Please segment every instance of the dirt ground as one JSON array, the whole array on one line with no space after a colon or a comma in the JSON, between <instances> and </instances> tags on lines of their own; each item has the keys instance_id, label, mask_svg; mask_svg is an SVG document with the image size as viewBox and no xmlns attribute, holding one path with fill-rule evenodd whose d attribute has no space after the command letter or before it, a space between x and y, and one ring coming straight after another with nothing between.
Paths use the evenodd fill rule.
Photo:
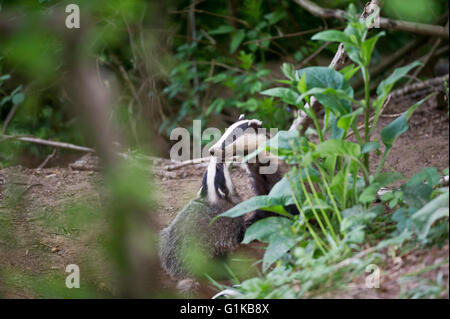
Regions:
<instances>
[{"instance_id":1,"label":"dirt ground","mask_svg":"<svg viewBox=\"0 0 450 319\"><path fill-rule=\"evenodd\" d=\"M87 256L101 259L101 253L94 248L95 234L80 228L63 214L75 213L78 206L101 207L102 197L100 193L102 178L98 172L91 170L76 170L65 167L55 167L38 170L17 166L0 170L0 174L5 177L4 185L0 185L0 296L4 298L37 298L43 296L31 279L43 276L47 278L54 276L66 277L65 266ZM411 119L409 131L400 137L392 150L387 162L388 167L397 169L408 177L428 166L435 166L441 171L449 166L449 123L448 110L437 108L433 100L418 109ZM382 289L364 289L361 282L353 282L346 291L328 296L334 298L395 298L399 296L400 288L397 280L401 275L422 269L426 266L436 264L447 258L447 262L430 272L429 276L435 276L439 271L443 272L444 280L448 280L448 262L449 250L448 246L424 251L415 249L395 260L386 257L386 267L383 271ZM157 205L156 209L158 229L165 227L176 215L196 194L199 188L204 168L188 166L178 170L182 177L171 178L155 175ZM238 191L245 198L252 196L247 177L244 171L238 168L233 168L232 177ZM385 116L381 118L381 127L393 120L392 116L405 110L408 103L391 103L384 112ZM249 252L255 257L261 256L260 244L247 247L243 247L236 252L236 257ZM107 274L99 274L89 283L97 287L107 286ZM210 298L214 293L214 289L203 287L200 297ZM166 288L172 288L174 284L167 275L161 274L161 281L166 282ZM13 210L11 203L16 200Z\"/></svg>"}]
</instances>

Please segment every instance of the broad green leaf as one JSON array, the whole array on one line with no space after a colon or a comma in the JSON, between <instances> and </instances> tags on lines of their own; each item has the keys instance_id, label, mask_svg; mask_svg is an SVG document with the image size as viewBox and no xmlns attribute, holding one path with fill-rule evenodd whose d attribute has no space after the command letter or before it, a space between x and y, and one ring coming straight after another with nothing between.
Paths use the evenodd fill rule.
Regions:
<instances>
[{"instance_id":1,"label":"broad green leaf","mask_svg":"<svg viewBox=\"0 0 450 319\"><path fill-rule=\"evenodd\" d=\"M414 186L422 183L425 182L431 186L432 188L436 186L439 183L440 179L440 175L438 171L435 167L426 167L420 172L415 174L410 178L406 184L406 185L410 186Z\"/></svg>"},{"instance_id":2,"label":"broad green leaf","mask_svg":"<svg viewBox=\"0 0 450 319\"><path fill-rule=\"evenodd\" d=\"M449 218L449 192L447 188L447 191L437 197L428 203L422 208L412 215L412 217L414 224L417 229L419 237L421 241L425 242L432 226L437 220L445 217Z\"/></svg>"},{"instance_id":3,"label":"broad green leaf","mask_svg":"<svg viewBox=\"0 0 450 319\"><path fill-rule=\"evenodd\" d=\"M402 134L407 131L409 127L407 119L405 114L403 114L383 128L381 132L381 137L382 141L385 145L387 148L391 148L396 139Z\"/></svg>"},{"instance_id":4,"label":"broad green leaf","mask_svg":"<svg viewBox=\"0 0 450 319\"><path fill-rule=\"evenodd\" d=\"M320 156L347 156L355 158L359 157L361 153L360 147L358 144L343 140L334 139L330 139L323 142L316 146L315 153Z\"/></svg>"},{"instance_id":5,"label":"broad green leaf","mask_svg":"<svg viewBox=\"0 0 450 319\"><path fill-rule=\"evenodd\" d=\"M420 62L416 61L406 66L399 68L395 69L393 73L387 78L382 81L378 86L377 91L377 95L382 96L387 96L387 95L391 90L396 83L398 81L402 78L412 69L423 64Z\"/></svg>"},{"instance_id":6,"label":"broad green leaf","mask_svg":"<svg viewBox=\"0 0 450 319\"><path fill-rule=\"evenodd\" d=\"M241 44L245 37L245 30L241 29L242 30L238 30L233 36L230 43L230 53L233 54Z\"/></svg>"},{"instance_id":7,"label":"broad green leaf","mask_svg":"<svg viewBox=\"0 0 450 319\"><path fill-rule=\"evenodd\" d=\"M327 30L318 33L314 35L311 39L314 40L320 40L328 42L351 43L350 39L344 32L336 30Z\"/></svg>"},{"instance_id":8,"label":"broad green leaf","mask_svg":"<svg viewBox=\"0 0 450 319\"><path fill-rule=\"evenodd\" d=\"M273 88L260 92L260 94L265 95L281 98L284 102L288 104L295 105L299 97L299 94L289 88L277 87L279 88Z\"/></svg>"},{"instance_id":9,"label":"broad green leaf","mask_svg":"<svg viewBox=\"0 0 450 319\"><path fill-rule=\"evenodd\" d=\"M244 244L248 244L254 240L258 240L267 243L270 237L274 233L279 233L284 231L292 226L293 221L289 219L281 217L267 217L256 222L249 227L246 231L245 236L242 242Z\"/></svg>"},{"instance_id":10,"label":"broad green leaf","mask_svg":"<svg viewBox=\"0 0 450 319\"><path fill-rule=\"evenodd\" d=\"M395 120L382 129L381 133L381 137L383 142L388 149L392 147L395 140L409 128L408 121L416 109L425 101L430 98L434 94L430 94L430 95L418 102L412 106L405 112L399 117Z\"/></svg>"},{"instance_id":11,"label":"broad green leaf","mask_svg":"<svg viewBox=\"0 0 450 319\"><path fill-rule=\"evenodd\" d=\"M348 114L351 110L351 101L342 97L344 95L353 98L354 95L352 87L341 73L333 69L326 67L309 67L297 71L295 76L297 81L300 81L303 75L306 74L306 86L308 91L314 89L324 89L321 95L319 90L315 98L327 108L331 108L335 112L340 112L343 110ZM336 94L329 94L335 92L341 92L338 97ZM328 91L325 89L332 89Z\"/></svg>"},{"instance_id":12,"label":"broad green leaf","mask_svg":"<svg viewBox=\"0 0 450 319\"><path fill-rule=\"evenodd\" d=\"M292 194L289 181L287 177L285 175L280 181L275 184L269 193L268 196L272 198L283 198L286 205L293 204L294 202L292 198Z\"/></svg>"},{"instance_id":13,"label":"broad green leaf","mask_svg":"<svg viewBox=\"0 0 450 319\"><path fill-rule=\"evenodd\" d=\"M294 246L296 242L294 237L292 236L289 237L279 233L275 233L271 236L269 244L266 249L263 260L263 272L267 271L267 270L273 263L279 259ZM289 229L283 231L289 231Z\"/></svg>"},{"instance_id":14,"label":"broad green leaf","mask_svg":"<svg viewBox=\"0 0 450 319\"><path fill-rule=\"evenodd\" d=\"M270 198L266 195L262 195L258 196L255 196L245 201L240 203L232 208L213 219L213 221L219 217L237 217L241 216L245 214L269 205Z\"/></svg>"},{"instance_id":15,"label":"broad green leaf","mask_svg":"<svg viewBox=\"0 0 450 319\"><path fill-rule=\"evenodd\" d=\"M380 148L380 144L379 143L375 141L371 141L363 145L361 152L361 154L364 154L369 153Z\"/></svg>"}]
</instances>

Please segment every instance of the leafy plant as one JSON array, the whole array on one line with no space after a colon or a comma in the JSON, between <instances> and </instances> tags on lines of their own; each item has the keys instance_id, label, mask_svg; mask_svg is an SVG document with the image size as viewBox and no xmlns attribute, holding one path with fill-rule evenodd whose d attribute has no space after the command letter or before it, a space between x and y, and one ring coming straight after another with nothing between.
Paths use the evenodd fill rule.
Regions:
<instances>
[{"instance_id":1,"label":"leafy plant","mask_svg":"<svg viewBox=\"0 0 450 319\"><path fill-rule=\"evenodd\" d=\"M246 161L263 151L268 151L291 165L291 170L273 189L268 195L255 197L234 207L220 216L225 217L236 217L257 209L267 210L283 216L264 219L257 222L247 230L244 244L256 239L268 244L263 260L263 271L268 271L270 265L276 262L279 267L268 273L262 284L283 265L289 264L286 260L294 260L294 270L304 268L306 262L294 254L301 247L307 247L311 261L330 258L339 246L343 253L364 242L366 229L371 222L384 212L383 205L372 205L380 189L403 179L403 175L395 171L383 172L385 161L397 138L408 129L408 121L414 112L427 98L413 105L404 113L381 130L381 141L373 140L372 135L377 125L383 106L395 84L419 63L415 62L397 69L378 85L376 98L371 103L370 94L370 78L368 69L375 45L384 32L368 37L370 26L374 16L366 20L356 18L350 9L348 25L343 32L334 30L324 31L313 36L314 40L342 42L350 58L355 64L340 71L325 67L310 67L299 70L288 64L283 64L282 71L287 79L278 81L288 86L263 90L261 94L275 98L303 111L312 119L314 126L313 135L302 136L296 131L282 131L258 150L246 157ZM426 170L405 184L404 188L409 196L418 191L416 181L429 178L430 183L425 186L423 198L415 194L415 200L424 199L420 206L408 205L409 209L415 208L416 217L411 220L421 241L425 241L430 235L430 225L448 215L448 190L429 203L431 194L438 178L431 170ZM363 100L356 100L349 80L358 70L362 75L365 85L365 95ZM384 144L384 153L373 175L370 174L371 153L380 149ZM324 110L323 124L319 123L317 112L309 106L313 96L320 102ZM402 197L393 192L391 197L385 194L383 199L392 201L394 207ZM356 121L360 115L364 120L363 134L359 133ZM287 210L287 205L295 205L300 215L292 216ZM349 141L350 131L356 136L356 142ZM294 272L288 276L298 276L302 271ZM446 209L442 206L447 198ZM401 240L408 237L402 235Z\"/></svg>"}]
</instances>

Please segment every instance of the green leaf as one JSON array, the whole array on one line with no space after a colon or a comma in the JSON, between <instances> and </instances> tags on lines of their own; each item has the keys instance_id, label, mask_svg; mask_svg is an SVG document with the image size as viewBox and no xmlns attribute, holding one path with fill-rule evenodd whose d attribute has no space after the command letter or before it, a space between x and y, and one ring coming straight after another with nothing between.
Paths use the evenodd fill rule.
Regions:
<instances>
[{"instance_id":1,"label":"green leaf","mask_svg":"<svg viewBox=\"0 0 450 319\"><path fill-rule=\"evenodd\" d=\"M12 77L8 74L6 74L1 76L0 77L0 81L4 81L9 79Z\"/></svg>"},{"instance_id":2,"label":"green leaf","mask_svg":"<svg viewBox=\"0 0 450 319\"><path fill-rule=\"evenodd\" d=\"M440 175L436 167L426 167L420 172L415 174L410 178L406 184L406 185L411 186L415 186L424 182L428 184L433 188L439 183L440 179Z\"/></svg>"},{"instance_id":3,"label":"green leaf","mask_svg":"<svg viewBox=\"0 0 450 319\"><path fill-rule=\"evenodd\" d=\"M293 221L286 218L274 217L268 217L256 222L247 229L244 239L242 243L247 244L254 240L258 240L264 242L269 243L266 250L263 260L263 271L266 271L268 267L285 254L290 249L295 245L296 239L291 229Z\"/></svg>"},{"instance_id":4,"label":"green leaf","mask_svg":"<svg viewBox=\"0 0 450 319\"><path fill-rule=\"evenodd\" d=\"M412 69L423 64L420 62L416 61L404 67L403 67L395 69L393 73L387 78L382 81L378 86L377 91L377 95L382 96L382 95L387 96L387 95L391 90L396 83L398 81L402 78Z\"/></svg>"},{"instance_id":5,"label":"green leaf","mask_svg":"<svg viewBox=\"0 0 450 319\"><path fill-rule=\"evenodd\" d=\"M241 29L234 34L231 40L230 47L230 53L233 54L241 44L245 37L245 30Z\"/></svg>"},{"instance_id":6,"label":"green leaf","mask_svg":"<svg viewBox=\"0 0 450 319\"><path fill-rule=\"evenodd\" d=\"M286 78L287 78L291 81L294 81L295 79L295 67L291 64L287 63L283 63L281 68L282 72Z\"/></svg>"},{"instance_id":7,"label":"green leaf","mask_svg":"<svg viewBox=\"0 0 450 319\"><path fill-rule=\"evenodd\" d=\"M351 40L350 39L344 32L336 30L327 30L318 33L314 35L311 39L314 40L320 40L328 42L332 42L347 43L351 44Z\"/></svg>"},{"instance_id":8,"label":"green leaf","mask_svg":"<svg viewBox=\"0 0 450 319\"><path fill-rule=\"evenodd\" d=\"M217 35L229 33L233 32L235 30L232 26L226 25L222 25L215 29L208 32L211 35Z\"/></svg>"},{"instance_id":9,"label":"green leaf","mask_svg":"<svg viewBox=\"0 0 450 319\"><path fill-rule=\"evenodd\" d=\"M296 242L294 238L283 235L285 234L274 233L271 237L269 244L266 249L263 260L263 265L262 269L264 273L267 270L273 263L279 259L294 246Z\"/></svg>"},{"instance_id":10,"label":"green leaf","mask_svg":"<svg viewBox=\"0 0 450 319\"><path fill-rule=\"evenodd\" d=\"M347 66L340 70L338 71L345 76L343 77L348 81L360 70L360 66L357 66L353 64L351 64Z\"/></svg>"},{"instance_id":11,"label":"green leaf","mask_svg":"<svg viewBox=\"0 0 450 319\"><path fill-rule=\"evenodd\" d=\"M292 194L289 181L287 177L285 175L280 181L275 184L269 193L268 196L272 198L282 198L285 204L288 205L295 203L292 197Z\"/></svg>"},{"instance_id":12,"label":"green leaf","mask_svg":"<svg viewBox=\"0 0 450 319\"><path fill-rule=\"evenodd\" d=\"M345 131L349 131L348 130L351 126L353 122L357 116L363 113L364 109L362 107L354 111L339 118L337 122L337 126Z\"/></svg>"},{"instance_id":13,"label":"green leaf","mask_svg":"<svg viewBox=\"0 0 450 319\"><path fill-rule=\"evenodd\" d=\"M361 56L365 64L366 65L370 65L370 62L373 50L377 42L380 37L385 35L385 32L381 32L376 35L364 41L361 46Z\"/></svg>"},{"instance_id":14,"label":"green leaf","mask_svg":"<svg viewBox=\"0 0 450 319\"><path fill-rule=\"evenodd\" d=\"M314 89L325 89L321 93L318 90L315 98L327 108L331 108L334 112L343 113L349 113L351 110L351 102L347 98L343 98L343 95L353 98L354 94L353 89L343 75L339 72L333 69L326 67L309 67L297 71L295 77L297 81L301 80L302 76L306 75L306 86L308 91Z\"/></svg>"},{"instance_id":15,"label":"green leaf","mask_svg":"<svg viewBox=\"0 0 450 319\"><path fill-rule=\"evenodd\" d=\"M298 80L297 88L300 93L303 94L307 92L307 84L306 80L307 74L305 72L301 77L299 82Z\"/></svg>"},{"instance_id":16,"label":"green leaf","mask_svg":"<svg viewBox=\"0 0 450 319\"><path fill-rule=\"evenodd\" d=\"M412 215L412 218L420 239L421 241L426 242L427 237L430 231L431 227L437 220L445 217L449 218L449 193L448 189L444 193L440 195L428 203L422 208Z\"/></svg>"},{"instance_id":17,"label":"green leaf","mask_svg":"<svg viewBox=\"0 0 450 319\"><path fill-rule=\"evenodd\" d=\"M335 139L330 139L323 142L318 145L317 146L314 153L320 156L347 156L355 158L359 157L361 153L360 147L358 144L350 142L345 140Z\"/></svg>"},{"instance_id":18,"label":"green leaf","mask_svg":"<svg viewBox=\"0 0 450 319\"><path fill-rule=\"evenodd\" d=\"M380 188L388 185L394 183L394 182L404 178L403 174L396 172L385 172L378 175L372 182L362 193L359 198L360 202L365 203L369 203L373 202L376 198L377 193Z\"/></svg>"},{"instance_id":19,"label":"green leaf","mask_svg":"<svg viewBox=\"0 0 450 319\"><path fill-rule=\"evenodd\" d=\"M361 152L361 154L364 154L369 153L380 148L380 144L379 143L375 141L371 141L363 145Z\"/></svg>"},{"instance_id":20,"label":"green leaf","mask_svg":"<svg viewBox=\"0 0 450 319\"><path fill-rule=\"evenodd\" d=\"M285 17L286 15L285 11L281 9L277 9L277 10L271 13L264 15L264 18L267 19L269 24L271 25L275 24Z\"/></svg>"},{"instance_id":21,"label":"green leaf","mask_svg":"<svg viewBox=\"0 0 450 319\"><path fill-rule=\"evenodd\" d=\"M15 94L12 98L12 102L14 105L22 103L24 100L24 95L22 93L19 93Z\"/></svg>"},{"instance_id":22,"label":"green leaf","mask_svg":"<svg viewBox=\"0 0 450 319\"><path fill-rule=\"evenodd\" d=\"M289 219L281 217L267 217L256 222L249 227L246 231L245 236L242 242L244 244L248 244L254 240L258 240L264 242L269 242L270 236L275 233L279 233L284 231L286 229L290 229L293 223L293 221Z\"/></svg>"},{"instance_id":23,"label":"green leaf","mask_svg":"<svg viewBox=\"0 0 450 319\"><path fill-rule=\"evenodd\" d=\"M260 92L260 94L270 96L281 98L285 103L289 104L294 105L297 103L297 99L299 98L299 94L289 88L277 87L279 88L273 88Z\"/></svg>"},{"instance_id":24,"label":"green leaf","mask_svg":"<svg viewBox=\"0 0 450 319\"><path fill-rule=\"evenodd\" d=\"M245 201L240 203L232 208L216 217L211 221L213 221L217 219L217 217L237 217L241 216L245 214L269 205L270 199L267 195L262 195L258 196L255 196Z\"/></svg>"},{"instance_id":25,"label":"green leaf","mask_svg":"<svg viewBox=\"0 0 450 319\"><path fill-rule=\"evenodd\" d=\"M396 139L402 134L407 131L409 127L407 119L405 114L403 114L383 128L381 132L381 137L382 141L385 145L387 148L391 148Z\"/></svg>"}]
</instances>

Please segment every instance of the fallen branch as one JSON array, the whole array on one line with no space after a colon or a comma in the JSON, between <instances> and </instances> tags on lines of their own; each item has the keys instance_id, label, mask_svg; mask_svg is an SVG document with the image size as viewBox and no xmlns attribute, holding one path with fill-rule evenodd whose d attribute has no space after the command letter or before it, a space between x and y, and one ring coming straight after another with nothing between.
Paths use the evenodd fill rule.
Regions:
<instances>
[{"instance_id":1,"label":"fallen branch","mask_svg":"<svg viewBox=\"0 0 450 319\"><path fill-rule=\"evenodd\" d=\"M436 87L442 86L443 88L444 82L445 81L449 82L449 74L447 74L447 75L434 78L419 83L415 83L396 90L392 92L390 94L393 99L397 99L402 97L412 92L414 92L429 89L427 90L438 88Z\"/></svg>"},{"instance_id":2,"label":"fallen branch","mask_svg":"<svg viewBox=\"0 0 450 319\"><path fill-rule=\"evenodd\" d=\"M0 142L6 140L12 139L21 141L50 146L58 148L62 148L74 150L78 151L91 153L95 153L95 150L92 148L80 146L69 143L46 140L39 138L28 136L20 135L14 136L2 134L1 136L0 134Z\"/></svg>"},{"instance_id":3,"label":"fallen branch","mask_svg":"<svg viewBox=\"0 0 450 319\"><path fill-rule=\"evenodd\" d=\"M436 36L448 39L449 37L449 32L448 28L437 25L424 24L406 21L397 20L381 17L379 19L379 27L386 29L392 29L421 34L430 35ZM342 10L336 9L330 9L321 7L313 2L309 0L294 0L295 4L296 3L315 16L327 19L332 18L342 20L346 20L346 12Z\"/></svg>"}]
</instances>

